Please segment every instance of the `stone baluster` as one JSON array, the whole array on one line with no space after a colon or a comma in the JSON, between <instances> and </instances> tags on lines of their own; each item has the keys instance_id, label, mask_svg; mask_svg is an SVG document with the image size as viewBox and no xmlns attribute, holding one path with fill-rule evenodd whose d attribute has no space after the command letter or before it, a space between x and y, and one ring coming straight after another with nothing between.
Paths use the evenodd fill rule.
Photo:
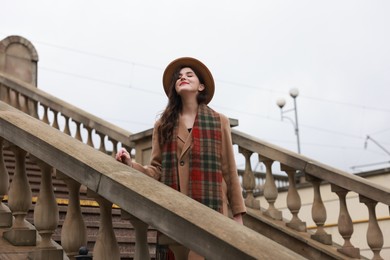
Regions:
<instances>
[{"instance_id":1,"label":"stone baluster","mask_svg":"<svg viewBox=\"0 0 390 260\"><path fill-rule=\"evenodd\" d=\"M8 101L9 99L9 104L14 107L17 108L18 108L17 99L17 94L14 90L10 89L9 88L8 94L9 92L9 97Z\"/></svg>"},{"instance_id":2,"label":"stone baluster","mask_svg":"<svg viewBox=\"0 0 390 260\"><path fill-rule=\"evenodd\" d=\"M20 94L17 96L19 96L20 108L21 111L27 114L28 114L28 103L27 105L28 100L24 95Z\"/></svg>"},{"instance_id":3,"label":"stone baluster","mask_svg":"<svg viewBox=\"0 0 390 260\"><path fill-rule=\"evenodd\" d=\"M281 170L285 171L287 173L289 181L287 197L287 205L292 215L292 218L290 222L286 223L286 227L287 226L295 230L302 232L306 232L306 223L299 219L298 214L301 207L301 200L298 191L297 191L295 178L296 170L292 168L285 165L281 165Z\"/></svg>"},{"instance_id":4,"label":"stone baluster","mask_svg":"<svg viewBox=\"0 0 390 260\"><path fill-rule=\"evenodd\" d=\"M9 94L10 90L7 86L3 85L0 85L0 100L8 104L10 103L10 99L9 96L10 96Z\"/></svg>"},{"instance_id":5,"label":"stone baluster","mask_svg":"<svg viewBox=\"0 0 390 260\"><path fill-rule=\"evenodd\" d=\"M19 93L14 91L15 95L15 106L13 107L17 108L17 109L22 111L22 108L20 100L20 95Z\"/></svg>"},{"instance_id":6,"label":"stone baluster","mask_svg":"<svg viewBox=\"0 0 390 260\"><path fill-rule=\"evenodd\" d=\"M149 248L147 239L148 229L148 224L147 224L135 217L129 213L122 210L121 213L121 218L125 220L129 220L134 228L135 230L135 247L134 260L141 260L150 259Z\"/></svg>"},{"instance_id":7,"label":"stone baluster","mask_svg":"<svg viewBox=\"0 0 390 260\"><path fill-rule=\"evenodd\" d=\"M57 170L56 175L57 179L62 179L66 184L68 188L69 192L69 197L68 206L64 222L61 231L61 244L64 250L68 256L72 259L79 254L79 249L83 246L87 246L87 230L83 218L81 211L80 201L80 197L79 193L81 184L70 178L61 172Z\"/></svg>"},{"instance_id":8,"label":"stone baluster","mask_svg":"<svg viewBox=\"0 0 390 260\"><path fill-rule=\"evenodd\" d=\"M9 86L3 85L6 90L5 89L4 95L4 99L3 101L10 105L11 105L12 100L11 99L11 94L12 90L8 87Z\"/></svg>"},{"instance_id":9,"label":"stone baluster","mask_svg":"<svg viewBox=\"0 0 390 260\"><path fill-rule=\"evenodd\" d=\"M320 242L328 245L332 244L332 239L331 235L327 234L325 230L324 229L324 225L326 221L327 217L326 209L325 207L321 196L320 187L322 180L310 175L306 175L306 179L307 181L312 183L314 195L312 209L312 218L317 227L315 234L311 235L311 238Z\"/></svg>"},{"instance_id":10,"label":"stone baluster","mask_svg":"<svg viewBox=\"0 0 390 260\"><path fill-rule=\"evenodd\" d=\"M100 139L100 144L99 151L103 152L104 153L108 152L107 151L105 145L105 135L99 132L96 133L99 135Z\"/></svg>"},{"instance_id":11,"label":"stone baluster","mask_svg":"<svg viewBox=\"0 0 390 260\"><path fill-rule=\"evenodd\" d=\"M113 139L108 138L108 140L110 140L112 142L113 146L112 153L112 155L114 158L118 150L117 148L118 144L118 141L117 141Z\"/></svg>"},{"instance_id":12,"label":"stone baluster","mask_svg":"<svg viewBox=\"0 0 390 260\"><path fill-rule=\"evenodd\" d=\"M29 115L37 119L39 119L38 112L38 102L34 100L30 99L28 101L28 110Z\"/></svg>"},{"instance_id":13,"label":"stone baluster","mask_svg":"<svg viewBox=\"0 0 390 260\"><path fill-rule=\"evenodd\" d=\"M58 121L58 111L52 110L52 111L54 115L52 126L54 128L60 130L59 124Z\"/></svg>"},{"instance_id":14,"label":"stone baluster","mask_svg":"<svg viewBox=\"0 0 390 260\"><path fill-rule=\"evenodd\" d=\"M74 121L76 124L76 131L75 136L74 138L82 142L81 131L81 124L80 122Z\"/></svg>"},{"instance_id":15,"label":"stone baluster","mask_svg":"<svg viewBox=\"0 0 390 260\"><path fill-rule=\"evenodd\" d=\"M355 248L352 244L350 240L354 230L353 223L348 210L346 200L346 196L349 191L336 185L331 184L331 191L336 193L338 195L340 204L340 208L338 220L338 230L341 236L343 237L344 241L342 248L336 249L340 252L344 254L353 258L360 258L360 252L359 248Z\"/></svg>"},{"instance_id":16,"label":"stone baluster","mask_svg":"<svg viewBox=\"0 0 390 260\"><path fill-rule=\"evenodd\" d=\"M11 144L11 149L15 156L15 172L10 186L8 204L11 211L14 217L12 228L4 233L4 236L11 244L20 246L24 245L35 246L36 242L36 231L25 219L28 212L32 204L32 192L27 177L25 162L26 152L18 147Z\"/></svg>"},{"instance_id":17,"label":"stone baluster","mask_svg":"<svg viewBox=\"0 0 390 260\"><path fill-rule=\"evenodd\" d=\"M92 146L90 147L94 147L93 141L92 138L92 131L93 129L91 127L85 126L85 128L87 131L87 145Z\"/></svg>"},{"instance_id":18,"label":"stone baluster","mask_svg":"<svg viewBox=\"0 0 390 260\"><path fill-rule=\"evenodd\" d=\"M98 203L100 208L100 219L98 235L96 241L93 251L93 258L96 260L103 260L110 259L114 260L116 259L120 259L120 254L118 245L113 228L112 219L112 202L109 201L88 189L87 194L89 197L93 197Z\"/></svg>"},{"instance_id":19,"label":"stone baluster","mask_svg":"<svg viewBox=\"0 0 390 260\"><path fill-rule=\"evenodd\" d=\"M274 204L278 196L278 192L274 179L272 171L272 165L274 161L270 159L266 158L261 158L259 154L259 161L263 162L266 167L266 178L264 186L264 192L263 190L264 197L267 201L269 205L268 209L264 212L264 214L274 219L278 220L282 220L282 213L279 209L278 211L274 205Z\"/></svg>"},{"instance_id":20,"label":"stone baluster","mask_svg":"<svg viewBox=\"0 0 390 260\"><path fill-rule=\"evenodd\" d=\"M12 225L12 214L9 208L2 202L5 195L7 195L9 186L9 174L5 165L3 154L3 150L4 140L1 136L0 138L0 227L11 227Z\"/></svg>"},{"instance_id":21,"label":"stone baluster","mask_svg":"<svg viewBox=\"0 0 390 260\"><path fill-rule=\"evenodd\" d=\"M366 236L367 240L367 243L371 249L373 253L374 254L372 259L379 260L379 259L383 259L380 254L381 249L382 250L384 242L383 235L378 223L375 210L377 203L378 202L368 198L361 195L359 195L359 199L361 203L363 203L367 206L369 215L368 227Z\"/></svg>"},{"instance_id":22,"label":"stone baluster","mask_svg":"<svg viewBox=\"0 0 390 260\"><path fill-rule=\"evenodd\" d=\"M36 249L31 253L32 259L62 259L63 255L63 250L56 245L52 240L52 236L58 225L59 219L59 213L52 185L52 167L44 162L30 155L30 159L38 165L41 170L41 183L38 198L34 210L34 224L41 237L41 240L38 244Z\"/></svg>"},{"instance_id":23,"label":"stone baluster","mask_svg":"<svg viewBox=\"0 0 390 260\"><path fill-rule=\"evenodd\" d=\"M46 105L42 105L44 113L42 119L43 122L47 124L49 124L48 111L48 107Z\"/></svg>"},{"instance_id":24,"label":"stone baluster","mask_svg":"<svg viewBox=\"0 0 390 260\"><path fill-rule=\"evenodd\" d=\"M63 132L68 135L71 136L70 125L70 118L67 116L63 115L63 116L65 119L65 124Z\"/></svg>"},{"instance_id":25,"label":"stone baluster","mask_svg":"<svg viewBox=\"0 0 390 260\"><path fill-rule=\"evenodd\" d=\"M255 186L255 190L260 191L262 188L263 190L263 184L264 182L262 177L260 176L262 175L255 175L255 181L256 185Z\"/></svg>"},{"instance_id":26,"label":"stone baluster","mask_svg":"<svg viewBox=\"0 0 390 260\"><path fill-rule=\"evenodd\" d=\"M253 193L256 185L255 180L254 174L251 167L251 163L250 158L253 153L253 152L250 151L241 147L239 147L239 152L244 155L245 161L245 169L243 174L243 178L242 185L246 195L245 201L245 205L248 207L256 209L260 209L260 201L255 199Z\"/></svg>"}]
</instances>

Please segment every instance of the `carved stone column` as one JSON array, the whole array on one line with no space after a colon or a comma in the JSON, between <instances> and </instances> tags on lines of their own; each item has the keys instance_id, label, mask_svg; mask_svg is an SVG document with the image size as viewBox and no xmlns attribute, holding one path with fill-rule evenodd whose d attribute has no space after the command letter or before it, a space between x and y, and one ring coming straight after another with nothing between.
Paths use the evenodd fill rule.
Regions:
<instances>
[{"instance_id":1,"label":"carved stone column","mask_svg":"<svg viewBox=\"0 0 390 260\"><path fill-rule=\"evenodd\" d=\"M11 149L15 155L15 172L10 186L9 195L9 207L12 213L15 218L12 227L9 231L4 232L3 236L13 245L24 246L36 246L36 230L29 225L25 220L25 218L32 204L32 195L25 168L25 160L26 152L18 147L11 144Z\"/></svg>"},{"instance_id":2,"label":"carved stone column","mask_svg":"<svg viewBox=\"0 0 390 260\"><path fill-rule=\"evenodd\" d=\"M250 208L256 209L260 209L260 201L255 199L253 193L256 186L254 174L252 170L251 165L250 158L252 154L252 152L248 150L241 147L239 147L239 151L245 158L245 169L243 174L243 178L242 185L244 190L246 194L245 201L245 205Z\"/></svg>"},{"instance_id":3,"label":"carved stone column","mask_svg":"<svg viewBox=\"0 0 390 260\"><path fill-rule=\"evenodd\" d=\"M0 84L0 100L8 104L10 104L10 89L4 85L2 84Z\"/></svg>"},{"instance_id":4,"label":"carved stone column","mask_svg":"<svg viewBox=\"0 0 390 260\"><path fill-rule=\"evenodd\" d=\"M365 204L367 206L369 215L369 219L367 233L366 238L367 236L367 242L372 251L374 255L372 259L379 260L383 259L380 255L380 251L382 250L384 242L383 235L378 223L378 221L376 215L375 209L378 202L365 197L361 195L359 197L360 202Z\"/></svg>"},{"instance_id":5,"label":"carved stone column","mask_svg":"<svg viewBox=\"0 0 390 260\"><path fill-rule=\"evenodd\" d=\"M52 127L56 129L60 130L59 124L58 121L58 114L59 114L57 110L56 112L53 108L52 110L53 114L53 120Z\"/></svg>"},{"instance_id":6,"label":"carved stone column","mask_svg":"<svg viewBox=\"0 0 390 260\"><path fill-rule=\"evenodd\" d=\"M9 174L5 166L3 155L3 144L4 140L1 136L0 139L0 227L11 227L12 225L12 214L10 210L2 201L4 197L4 196L8 194L9 182Z\"/></svg>"},{"instance_id":7,"label":"carved stone column","mask_svg":"<svg viewBox=\"0 0 390 260\"><path fill-rule=\"evenodd\" d=\"M289 180L289 184L287 198L287 205L292 215L292 218L290 222L286 223L286 226L301 232L306 232L306 223L299 219L298 214L301 207L301 200L298 192L296 186L295 180L295 176L296 170L287 166L283 165L282 164L281 169L287 173Z\"/></svg>"},{"instance_id":8,"label":"carved stone column","mask_svg":"<svg viewBox=\"0 0 390 260\"><path fill-rule=\"evenodd\" d=\"M87 131L87 142L86 144L92 147L94 147L93 141L92 134L93 129L91 127L85 126L84 127Z\"/></svg>"},{"instance_id":9,"label":"carved stone column","mask_svg":"<svg viewBox=\"0 0 390 260\"><path fill-rule=\"evenodd\" d=\"M38 102L34 100L29 99L28 102L28 112L29 110L28 114L37 119L39 119L38 110Z\"/></svg>"},{"instance_id":10,"label":"carved stone column","mask_svg":"<svg viewBox=\"0 0 390 260\"><path fill-rule=\"evenodd\" d=\"M43 108L44 113L42 117L41 121L49 125L50 125L48 113L49 113L49 108L45 105L41 104Z\"/></svg>"},{"instance_id":11,"label":"carved stone column","mask_svg":"<svg viewBox=\"0 0 390 260\"><path fill-rule=\"evenodd\" d=\"M53 234L58 225L59 217L58 207L56 201L52 184L52 167L40 160L30 155L31 160L37 164L40 168L42 172L40 189L37 201L34 210L34 223L37 230L41 237L41 240L38 244L36 249L29 255L33 259L63 259L63 250L56 245L52 239Z\"/></svg>"},{"instance_id":12,"label":"carved stone column","mask_svg":"<svg viewBox=\"0 0 390 260\"><path fill-rule=\"evenodd\" d=\"M317 227L315 234L311 235L311 238L320 242L324 244L331 245L332 243L332 238L330 234L327 234L324 228L324 225L327 218L326 208L325 207L321 196L320 187L322 180L310 175L306 175L306 180L312 183L314 192L313 191L314 195L312 209L312 218L315 223Z\"/></svg>"},{"instance_id":13,"label":"carved stone column","mask_svg":"<svg viewBox=\"0 0 390 260\"><path fill-rule=\"evenodd\" d=\"M79 193L81 184L77 182L66 175L57 170L56 173L57 175L57 179L62 179L66 184L68 188L69 192L69 198L68 207L65 219L62 227L61 234L61 244L68 257L74 260L74 256L78 255L80 247L87 246L87 232L86 228L81 211L80 202L80 197Z\"/></svg>"},{"instance_id":14,"label":"carved stone column","mask_svg":"<svg viewBox=\"0 0 390 260\"><path fill-rule=\"evenodd\" d=\"M104 153L107 153L107 150L105 146L105 134L99 133L101 132L95 132L99 135L100 139L100 143L99 150L100 151Z\"/></svg>"},{"instance_id":15,"label":"carved stone column","mask_svg":"<svg viewBox=\"0 0 390 260\"><path fill-rule=\"evenodd\" d=\"M110 259L114 260L116 259L120 259L120 254L118 245L113 228L112 221L112 206L113 204L109 201L90 190L88 190L87 193L89 197L93 197L98 203L100 208L100 221L98 235L93 251L93 258L96 260L103 260Z\"/></svg>"},{"instance_id":16,"label":"carved stone column","mask_svg":"<svg viewBox=\"0 0 390 260\"><path fill-rule=\"evenodd\" d=\"M336 185L331 184L331 190L337 194L339 198L340 205L340 209L338 221L338 229L340 234L344 240L344 244L338 251L348 256L355 258L360 258L360 252L359 248L355 248L352 244L350 240L354 230L352 220L349 213L347 206L346 200L346 196L349 191Z\"/></svg>"},{"instance_id":17,"label":"carved stone column","mask_svg":"<svg viewBox=\"0 0 390 260\"><path fill-rule=\"evenodd\" d=\"M81 123L76 121L74 121L76 125L76 132L74 138L82 142L83 142L81 134Z\"/></svg>"},{"instance_id":18,"label":"carved stone column","mask_svg":"<svg viewBox=\"0 0 390 260\"><path fill-rule=\"evenodd\" d=\"M265 215L277 220L282 220L282 212L275 207L274 204L278 196L278 192L274 179L272 171L272 165L274 161L267 158L261 158L259 155L259 160L263 162L265 164L266 168L266 180L264 186L264 197L267 201L269 205L268 209L264 212Z\"/></svg>"},{"instance_id":19,"label":"carved stone column","mask_svg":"<svg viewBox=\"0 0 390 260\"><path fill-rule=\"evenodd\" d=\"M122 210L121 215L122 219L125 219L130 221L135 230L135 240L136 238L135 247L134 260L148 260L150 259L149 248L147 239L148 229L148 224L145 223L139 219L133 216L129 213Z\"/></svg>"},{"instance_id":20,"label":"carved stone column","mask_svg":"<svg viewBox=\"0 0 390 260\"><path fill-rule=\"evenodd\" d=\"M63 132L68 135L71 136L70 125L70 118L68 116L64 115L63 116L65 120L65 124Z\"/></svg>"},{"instance_id":21,"label":"carved stone column","mask_svg":"<svg viewBox=\"0 0 390 260\"><path fill-rule=\"evenodd\" d=\"M112 155L111 153L112 157L116 158L115 157L116 153L118 152L118 147L117 149L118 145L118 141L114 140L115 139L108 138L108 140L112 142L113 147L112 150Z\"/></svg>"}]
</instances>

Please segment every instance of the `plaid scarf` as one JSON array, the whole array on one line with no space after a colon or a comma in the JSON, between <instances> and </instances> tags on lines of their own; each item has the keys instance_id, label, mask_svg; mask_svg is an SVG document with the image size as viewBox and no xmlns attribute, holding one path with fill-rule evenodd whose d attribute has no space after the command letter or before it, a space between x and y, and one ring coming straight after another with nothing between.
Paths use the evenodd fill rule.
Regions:
<instances>
[{"instance_id":1,"label":"plaid scarf","mask_svg":"<svg viewBox=\"0 0 390 260\"><path fill-rule=\"evenodd\" d=\"M219 212L222 212L222 190L221 185L222 181L221 158L221 123L219 114L214 111L205 105L200 105L198 111L192 130L192 142L189 153L190 163L189 190L189 197ZM174 128L173 140L163 145L162 152L162 172L161 181L165 184L179 191L179 186L177 166L177 144L178 122Z\"/></svg>"}]
</instances>

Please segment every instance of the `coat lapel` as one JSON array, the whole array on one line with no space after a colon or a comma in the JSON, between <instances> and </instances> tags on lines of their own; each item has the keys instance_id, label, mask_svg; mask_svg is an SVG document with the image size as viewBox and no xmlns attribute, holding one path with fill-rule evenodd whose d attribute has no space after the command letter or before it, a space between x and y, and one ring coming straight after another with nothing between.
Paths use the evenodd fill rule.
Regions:
<instances>
[{"instance_id":1,"label":"coat lapel","mask_svg":"<svg viewBox=\"0 0 390 260\"><path fill-rule=\"evenodd\" d=\"M179 158L181 158L190 147L192 142L192 136L184 124L181 120L179 120L178 139L178 146L182 146L177 148L182 151L181 152L179 155ZM180 149L181 148L183 149Z\"/></svg>"}]
</instances>

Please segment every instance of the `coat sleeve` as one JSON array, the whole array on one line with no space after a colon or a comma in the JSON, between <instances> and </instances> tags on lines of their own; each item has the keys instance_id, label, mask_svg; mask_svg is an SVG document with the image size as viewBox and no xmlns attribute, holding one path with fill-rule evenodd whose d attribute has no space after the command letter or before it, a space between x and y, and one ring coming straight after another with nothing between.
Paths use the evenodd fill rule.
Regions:
<instances>
[{"instance_id":1,"label":"coat sleeve","mask_svg":"<svg viewBox=\"0 0 390 260\"><path fill-rule=\"evenodd\" d=\"M229 120L226 116L220 114L221 118L222 138L222 142L221 146L222 153L221 157L222 169L223 176L227 186L227 196L229 204L233 214L234 215L246 213L246 209L243 198L242 194L242 190L239 179L235 160L231 135L231 130Z\"/></svg>"},{"instance_id":2,"label":"coat sleeve","mask_svg":"<svg viewBox=\"0 0 390 260\"><path fill-rule=\"evenodd\" d=\"M144 166L134 161L132 165L134 169L135 169L142 172L147 175L157 180L160 180L161 176L161 163L162 165L161 149L159 143L158 131L157 130L159 125L159 121L157 121L154 126L152 138L152 148L150 165L146 165Z\"/></svg>"}]
</instances>

